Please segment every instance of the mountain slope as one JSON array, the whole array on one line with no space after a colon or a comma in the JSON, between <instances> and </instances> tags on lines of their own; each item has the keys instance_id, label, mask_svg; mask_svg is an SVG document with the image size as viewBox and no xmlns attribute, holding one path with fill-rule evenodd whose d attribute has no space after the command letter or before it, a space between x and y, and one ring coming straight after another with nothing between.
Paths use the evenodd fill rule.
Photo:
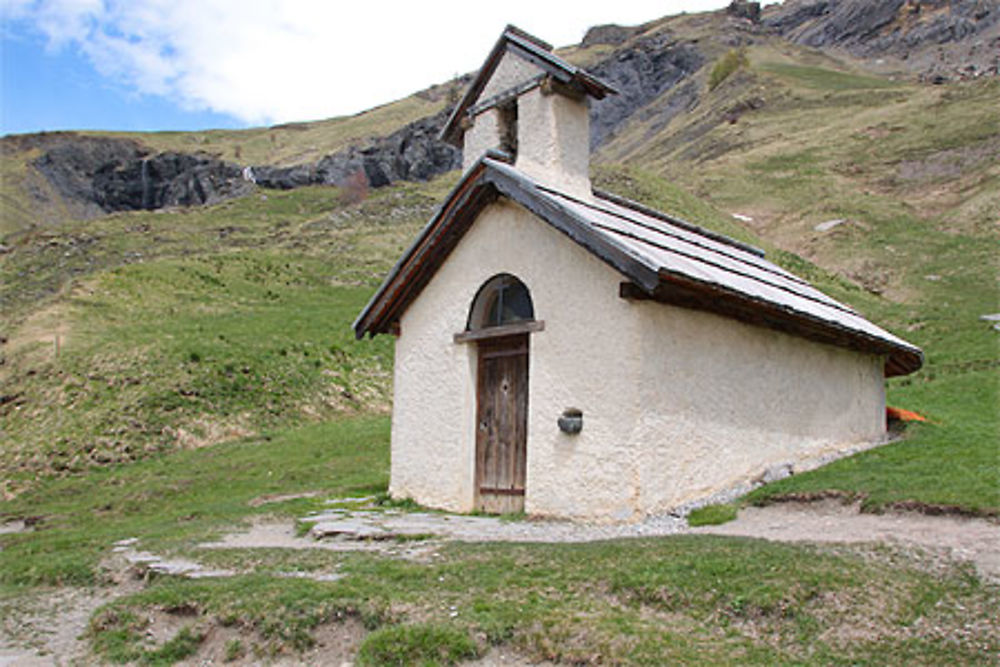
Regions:
<instances>
[{"instance_id":1,"label":"mountain slope","mask_svg":"<svg viewBox=\"0 0 1000 667\"><path fill-rule=\"evenodd\" d=\"M3 139L3 205L18 209L12 224L5 210L0 292L4 313L0 403L5 438L0 463L11 474L8 492L16 492L38 473L78 471L176 446L206 443L308 419L328 419L347 412L385 409L391 360L385 345L361 346L342 338L350 317L454 181L455 173L411 184L390 177L383 188L311 187L278 192L238 179L233 184L250 194L218 204L105 214L59 194L37 167L51 153L53 145L93 145L129 151L125 157L67 172L83 190L101 180L146 202L147 194L201 190L238 154L275 161L271 173L301 183L338 181L316 165L338 163L340 173L408 155L428 155L432 125L455 88L443 86L351 119L240 132L108 136L32 135ZM987 405L996 392L997 337L981 316L996 312L997 212L1000 208L998 80L988 75L932 86L920 72L881 73L888 65L858 59L854 53L891 54L908 34L891 32L909 9L898 3L866 34L835 32L853 1L792 3L765 11L759 22L728 12L670 17L632 28L604 26L564 53L614 82L623 94L594 109L595 179L597 185L768 248L772 258L926 349L929 361L923 373L890 383L890 398L925 411L941 425L925 427L922 437L942 446L962 438L981 490L962 498L959 478L939 498L930 485L907 486L892 478L899 497L991 511L1000 505L987 437L998 425ZM195 156L208 172L183 172L161 188L144 182L157 158L190 145L210 146L217 154ZM981 42L996 28L997 9L986 4L984 18L968 35ZM315 311L317 316L284 334L278 324ZM823 34L833 47L803 47L807 35ZM944 45L960 52L970 38L956 36ZM934 456L917 457L917 467L934 468ZM938 4L927 3L926 15L942 16ZM966 25L967 15L955 12L953 26ZM719 79L730 53L736 65ZM246 338L251 328L273 333Z\"/></svg>"}]
</instances>

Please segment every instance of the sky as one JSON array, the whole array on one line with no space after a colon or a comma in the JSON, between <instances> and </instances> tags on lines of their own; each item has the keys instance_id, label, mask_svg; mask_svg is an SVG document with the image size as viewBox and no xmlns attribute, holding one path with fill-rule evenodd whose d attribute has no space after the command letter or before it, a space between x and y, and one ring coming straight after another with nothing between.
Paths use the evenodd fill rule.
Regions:
<instances>
[{"instance_id":1,"label":"sky","mask_svg":"<svg viewBox=\"0 0 1000 667\"><path fill-rule=\"evenodd\" d=\"M577 0L568 3L533 0L396 2L387 0L0 0L0 134L73 129L148 130L185 130L247 127L350 115L400 98L479 67L506 24L511 23L559 47L579 42L588 27L606 23L634 25L668 14L716 9L727 5L729 0Z\"/></svg>"}]
</instances>

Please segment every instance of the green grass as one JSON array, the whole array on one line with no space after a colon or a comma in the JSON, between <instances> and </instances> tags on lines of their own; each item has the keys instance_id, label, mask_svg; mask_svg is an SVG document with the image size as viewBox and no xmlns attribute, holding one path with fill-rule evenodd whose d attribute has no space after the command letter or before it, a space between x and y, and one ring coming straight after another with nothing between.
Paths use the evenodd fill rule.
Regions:
<instances>
[{"instance_id":1,"label":"green grass","mask_svg":"<svg viewBox=\"0 0 1000 667\"><path fill-rule=\"evenodd\" d=\"M720 525L737 519L738 508L736 504L728 503L723 504L714 504L701 507L691 511L687 517L688 525L694 527L708 525Z\"/></svg>"},{"instance_id":2,"label":"green grass","mask_svg":"<svg viewBox=\"0 0 1000 667\"><path fill-rule=\"evenodd\" d=\"M452 626L444 625L414 624L416 625L392 625L377 630L367 636L362 644L358 653L358 664L363 666L452 665L461 661L477 657L477 646L467 634Z\"/></svg>"},{"instance_id":3,"label":"green grass","mask_svg":"<svg viewBox=\"0 0 1000 667\"><path fill-rule=\"evenodd\" d=\"M299 257L320 257L327 265L325 279L342 284L377 286L386 264L391 264L434 209L438 192L452 182L447 176L425 185L403 184L374 191L368 199L357 206L343 206L338 188L316 186L287 191L258 191L254 194L210 207L116 214L92 221L66 223L60 226L13 235L3 242L11 247L0 265L0 299L7 317L2 327L6 330L56 297L80 288L87 278L103 270L157 260L209 256L253 249Z\"/></svg>"},{"instance_id":4,"label":"green grass","mask_svg":"<svg viewBox=\"0 0 1000 667\"><path fill-rule=\"evenodd\" d=\"M747 57L745 49L731 49L721 58L716 62L709 73L708 84L709 90L713 90L717 87L739 68L749 66L749 61Z\"/></svg>"},{"instance_id":5,"label":"green grass","mask_svg":"<svg viewBox=\"0 0 1000 667\"><path fill-rule=\"evenodd\" d=\"M297 553L294 558L335 562L345 577L335 582L280 580L254 574L230 579L196 581L161 578L141 592L112 603L96 614L91 633L125 638L125 646L140 647L145 627L133 621L176 608L203 626L221 625L242 629L261 652L308 648L318 626L356 618L371 632L360 646L359 661L366 664L445 664L486 652L492 644L534 660L565 662L738 662L749 664L893 662L919 654L925 663L972 662L987 658L998 647L992 610L998 599L998 588L981 583L968 568L948 568L928 577L924 562L888 548L870 550L808 547L727 538L679 537L585 544L453 545L443 548L431 563L415 563L368 554Z\"/></svg>"},{"instance_id":6,"label":"green grass","mask_svg":"<svg viewBox=\"0 0 1000 667\"><path fill-rule=\"evenodd\" d=\"M23 404L6 428L21 448L5 448L0 457L16 480L49 470L74 472L96 465L133 460L173 446L199 446L313 419L366 410L386 410L392 353L387 340L359 343L346 323L364 306L369 288L330 286L327 266L317 259L248 251L201 259L171 260L132 265L111 270L94 280L89 294L72 301L76 316L70 340L57 357L39 363L15 358L22 372L34 371L30 385L21 380Z\"/></svg>"},{"instance_id":7,"label":"green grass","mask_svg":"<svg viewBox=\"0 0 1000 667\"><path fill-rule=\"evenodd\" d=\"M796 84L819 90L838 91L883 89L897 87L899 84L884 78L860 74L849 73L820 67L799 65L787 63L767 62L756 66L759 70L787 79Z\"/></svg>"},{"instance_id":8,"label":"green grass","mask_svg":"<svg viewBox=\"0 0 1000 667\"><path fill-rule=\"evenodd\" d=\"M291 517L322 506L320 498L251 507L249 501L265 494L315 491L334 496L371 494L387 485L388 430L386 417L364 417L317 424L197 450L182 451L131 464L107 468L64 479L47 479L0 507L4 516L39 516L40 527L32 532L0 536L0 588L48 585L92 586L105 580L100 565L115 541L140 536L144 546L166 553L230 529L250 515L270 513Z\"/></svg>"},{"instance_id":9,"label":"green grass","mask_svg":"<svg viewBox=\"0 0 1000 667\"><path fill-rule=\"evenodd\" d=\"M448 178L422 186L404 185L379 191L358 206L343 206L334 188L306 188L289 192L269 192L203 209L119 215L19 239L0 267L6 315L0 333L9 338L0 375L2 394L16 399L3 407L5 444L0 449L0 466L5 472L2 488L12 494L41 474L78 472L90 467L135 460L175 446L197 446L307 421L366 411L387 411L391 370L391 340L355 341L349 325L389 265L430 213L437 189L447 187Z\"/></svg>"}]
</instances>

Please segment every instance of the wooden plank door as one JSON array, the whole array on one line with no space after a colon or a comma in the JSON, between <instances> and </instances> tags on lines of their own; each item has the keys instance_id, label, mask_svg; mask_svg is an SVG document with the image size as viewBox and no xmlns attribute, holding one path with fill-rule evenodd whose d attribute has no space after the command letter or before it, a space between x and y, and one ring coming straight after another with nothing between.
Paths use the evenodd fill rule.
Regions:
<instances>
[{"instance_id":1,"label":"wooden plank door","mask_svg":"<svg viewBox=\"0 0 1000 667\"><path fill-rule=\"evenodd\" d=\"M481 341L478 346L478 356L476 471L477 509L491 513L506 513L524 511L526 455L528 384L528 334L515 336Z\"/></svg>"}]
</instances>

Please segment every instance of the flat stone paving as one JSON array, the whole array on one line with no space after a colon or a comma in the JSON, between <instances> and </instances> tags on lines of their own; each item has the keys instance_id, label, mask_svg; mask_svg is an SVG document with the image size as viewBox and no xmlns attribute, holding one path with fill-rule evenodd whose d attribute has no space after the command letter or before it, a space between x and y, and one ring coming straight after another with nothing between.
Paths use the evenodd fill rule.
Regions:
<instances>
[{"instance_id":1,"label":"flat stone paving","mask_svg":"<svg viewBox=\"0 0 1000 667\"><path fill-rule=\"evenodd\" d=\"M299 520L314 524L308 534L316 539L336 538L349 540L382 541L402 537L425 536L455 541L474 542L581 542L632 537L665 536L686 530L686 520L678 516L659 517L635 524L597 524L550 520L506 520L502 518L482 516L455 515L440 513L333 509L305 517Z\"/></svg>"}]
</instances>

